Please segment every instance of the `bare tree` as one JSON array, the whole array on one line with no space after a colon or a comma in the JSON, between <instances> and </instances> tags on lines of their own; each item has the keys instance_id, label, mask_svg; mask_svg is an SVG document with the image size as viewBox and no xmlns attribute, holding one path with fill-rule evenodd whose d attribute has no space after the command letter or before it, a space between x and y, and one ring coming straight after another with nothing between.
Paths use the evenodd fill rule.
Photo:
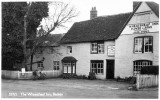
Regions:
<instances>
[{"instance_id":1,"label":"bare tree","mask_svg":"<svg viewBox=\"0 0 160 100\"><path fill-rule=\"evenodd\" d=\"M30 12L30 8L32 4L31 2L28 6L28 9L26 15L24 17L24 25L23 46L24 58L24 62L23 62L25 69L27 66L27 60L35 53L37 48L43 44L46 40L48 36L51 32L55 31L56 28L62 28L66 27L65 24L66 23L70 21L72 21L70 20L78 15L78 14L75 8L74 7L70 7L69 4L66 4L62 2L58 2L57 1L53 2L49 2L49 3L52 7L53 8L52 11L53 15L46 18L44 18L45 22L46 22L45 25L43 25L44 31L39 31L38 30L37 35L36 37L32 36L30 37L32 38L27 39L26 36L27 36L26 29L27 25L26 22L27 24L26 17L27 17L29 12ZM30 48L30 52L27 52L26 46L26 42L28 41L32 41L32 48ZM47 22L48 20L50 23Z\"/></svg>"}]
</instances>

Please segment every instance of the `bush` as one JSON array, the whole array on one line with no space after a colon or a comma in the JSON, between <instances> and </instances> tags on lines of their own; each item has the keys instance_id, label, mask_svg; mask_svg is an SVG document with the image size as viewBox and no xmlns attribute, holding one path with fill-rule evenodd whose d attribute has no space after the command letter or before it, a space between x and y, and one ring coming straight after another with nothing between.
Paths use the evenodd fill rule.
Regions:
<instances>
[{"instance_id":1,"label":"bush","mask_svg":"<svg viewBox=\"0 0 160 100\"><path fill-rule=\"evenodd\" d=\"M72 74L62 74L60 77L60 78L67 79L73 78L78 79L86 79L88 78L84 75L80 75Z\"/></svg>"},{"instance_id":2,"label":"bush","mask_svg":"<svg viewBox=\"0 0 160 100\"><path fill-rule=\"evenodd\" d=\"M70 74L63 74L59 77L65 79L69 79L71 77Z\"/></svg>"},{"instance_id":3,"label":"bush","mask_svg":"<svg viewBox=\"0 0 160 100\"><path fill-rule=\"evenodd\" d=\"M131 76L123 78L122 79L119 75L118 77L114 79L117 81L126 82L135 83L136 79L135 81L135 77Z\"/></svg>"},{"instance_id":4,"label":"bush","mask_svg":"<svg viewBox=\"0 0 160 100\"><path fill-rule=\"evenodd\" d=\"M159 66L145 66L144 68L143 66L140 72L141 74L145 74L158 75L159 73Z\"/></svg>"},{"instance_id":5,"label":"bush","mask_svg":"<svg viewBox=\"0 0 160 100\"><path fill-rule=\"evenodd\" d=\"M89 72L89 74L88 79L92 80L96 79L95 73L91 72Z\"/></svg>"}]
</instances>

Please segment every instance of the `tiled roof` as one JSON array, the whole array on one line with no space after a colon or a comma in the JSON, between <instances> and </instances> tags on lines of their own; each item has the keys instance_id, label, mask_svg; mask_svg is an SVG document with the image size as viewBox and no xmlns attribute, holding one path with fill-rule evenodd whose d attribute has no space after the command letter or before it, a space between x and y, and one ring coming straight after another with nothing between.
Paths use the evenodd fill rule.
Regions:
<instances>
[{"instance_id":1,"label":"tiled roof","mask_svg":"<svg viewBox=\"0 0 160 100\"><path fill-rule=\"evenodd\" d=\"M124 24L127 20L129 17L131 13L122 13L124 14L119 14L113 15L102 17L98 17L91 20L84 21L75 23L73 25L71 28L61 40L61 43L69 43L86 42L94 41L109 40L113 40L117 38L118 36L119 31L120 31Z\"/></svg>"},{"instance_id":2,"label":"tiled roof","mask_svg":"<svg viewBox=\"0 0 160 100\"><path fill-rule=\"evenodd\" d=\"M152 9L155 14L159 17L159 4L158 4L154 2L146 2L148 6Z\"/></svg>"},{"instance_id":3,"label":"tiled roof","mask_svg":"<svg viewBox=\"0 0 160 100\"><path fill-rule=\"evenodd\" d=\"M65 34L50 34L47 38L45 42L44 42L42 46L58 46L59 44L59 42L64 35Z\"/></svg>"},{"instance_id":4,"label":"tiled roof","mask_svg":"<svg viewBox=\"0 0 160 100\"><path fill-rule=\"evenodd\" d=\"M87 42L95 41L108 40L112 40L116 39L120 35L122 31L125 27L134 14L141 4L143 2L136 2L134 6L134 10L133 13L127 13L114 15L103 17L98 17L94 19L80 22L74 23L73 25L63 38L62 38L60 42L63 43L70 43ZM151 2L146 2L149 7L153 10L155 14L159 17L159 5L157 3Z\"/></svg>"}]
</instances>

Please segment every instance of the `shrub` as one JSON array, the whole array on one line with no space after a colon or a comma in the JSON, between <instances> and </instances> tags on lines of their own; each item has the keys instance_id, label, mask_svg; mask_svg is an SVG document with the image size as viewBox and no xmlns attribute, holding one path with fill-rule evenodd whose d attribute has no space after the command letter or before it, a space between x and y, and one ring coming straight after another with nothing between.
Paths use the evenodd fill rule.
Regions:
<instances>
[{"instance_id":1,"label":"shrub","mask_svg":"<svg viewBox=\"0 0 160 100\"><path fill-rule=\"evenodd\" d=\"M89 74L88 79L92 80L96 79L95 73L93 72L89 72Z\"/></svg>"},{"instance_id":2,"label":"shrub","mask_svg":"<svg viewBox=\"0 0 160 100\"><path fill-rule=\"evenodd\" d=\"M84 75L80 75L72 74L62 74L60 77L60 78L67 79L73 78L78 79L86 79L88 78Z\"/></svg>"},{"instance_id":3,"label":"shrub","mask_svg":"<svg viewBox=\"0 0 160 100\"><path fill-rule=\"evenodd\" d=\"M69 79L70 78L70 74L62 74L60 77L64 79Z\"/></svg>"},{"instance_id":4,"label":"shrub","mask_svg":"<svg viewBox=\"0 0 160 100\"><path fill-rule=\"evenodd\" d=\"M117 78L115 78L117 82L118 81L121 80L120 76L117 76Z\"/></svg>"},{"instance_id":5,"label":"shrub","mask_svg":"<svg viewBox=\"0 0 160 100\"><path fill-rule=\"evenodd\" d=\"M145 66L144 68L143 66L140 72L142 74L147 74L158 75L159 74L158 70L159 72L159 66Z\"/></svg>"}]
</instances>

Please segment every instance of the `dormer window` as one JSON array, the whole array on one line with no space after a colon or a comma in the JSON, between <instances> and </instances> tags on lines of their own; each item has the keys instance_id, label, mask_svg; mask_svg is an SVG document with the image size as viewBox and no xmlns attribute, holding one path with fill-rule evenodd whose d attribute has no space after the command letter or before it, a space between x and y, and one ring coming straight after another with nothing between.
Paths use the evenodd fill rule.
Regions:
<instances>
[{"instance_id":1,"label":"dormer window","mask_svg":"<svg viewBox=\"0 0 160 100\"><path fill-rule=\"evenodd\" d=\"M94 42L92 43L91 44L91 53L94 54L103 54L104 52L104 42Z\"/></svg>"}]
</instances>

